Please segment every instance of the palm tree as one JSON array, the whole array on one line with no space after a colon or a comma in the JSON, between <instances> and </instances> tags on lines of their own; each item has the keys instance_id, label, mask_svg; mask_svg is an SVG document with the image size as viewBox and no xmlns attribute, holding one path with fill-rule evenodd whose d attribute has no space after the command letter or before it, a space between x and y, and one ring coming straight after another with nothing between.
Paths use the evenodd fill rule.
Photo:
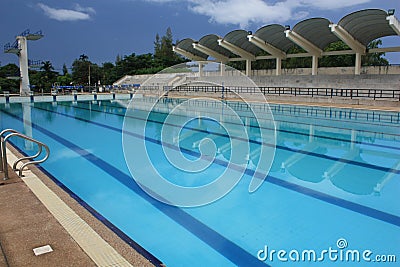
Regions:
<instances>
[{"instance_id":1,"label":"palm tree","mask_svg":"<svg viewBox=\"0 0 400 267\"><path fill-rule=\"evenodd\" d=\"M89 58L87 55L83 54L81 54L79 58L80 61L87 61Z\"/></svg>"},{"instance_id":2,"label":"palm tree","mask_svg":"<svg viewBox=\"0 0 400 267\"><path fill-rule=\"evenodd\" d=\"M53 67L51 62L49 61L46 61L42 62L42 67L41 65L40 69L47 73L52 72L54 69L54 67Z\"/></svg>"},{"instance_id":3,"label":"palm tree","mask_svg":"<svg viewBox=\"0 0 400 267\"><path fill-rule=\"evenodd\" d=\"M40 74L40 78L42 82L42 84L44 84L47 89L50 88L51 85L56 77L56 72L53 71L54 69L51 62L49 61L44 61L43 63L42 61L42 66L39 68L43 71L41 75Z\"/></svg>"}]
</instances>

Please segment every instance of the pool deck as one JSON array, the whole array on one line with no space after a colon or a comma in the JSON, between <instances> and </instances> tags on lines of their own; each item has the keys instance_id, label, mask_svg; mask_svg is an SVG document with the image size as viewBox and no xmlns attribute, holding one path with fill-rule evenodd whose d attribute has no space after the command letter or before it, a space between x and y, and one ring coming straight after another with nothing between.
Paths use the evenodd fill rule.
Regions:
<instances>
[{"instance_id":1,"label":"pool deck","mask_svg":"<svg viewBox=\"0 0 400 267\"><path fill-rule=\"evenodd\" d=\"M24 171L24 177L20 178L9 168L10 179L3 181L4 173L0 173L0 266L116 266L155 266L130 246L77 202L37 168L30 166L30 171ZM41 255L35 256L33 249L50 244L53 251ZM12 154L18 153L14 148L8 147Z\"/></svg>"},{"instance_id":2,"label":"pool deck","mask_svg":"<svg viewBox=\"0 0 400 267\"><path fill-rule=\"evenodd\" d=\"M257 100L259 99L248 99L248 101L257 103L261 103L276 104L300 106L318 107L333 108L340 108L351 109L364 110L381 111L396 112L400 112L400 101L381 101L379 100L375 101L371 101L371 103L366 103L360 104L350 103L342 102L344 103L336 102L330 102L328 97L325 102L316 102L306 101L310 99L299 99L294 102L291 98L281 99L273 99L265 95L265 99ZM198 96L184 95L169 95L168 98L195 98ZM204 95L200 97L207 97L220 100L221 99L219 95L213 94L215 95L206 96ZM244 101L238 98L225 98L225 100L232 101ZM145 94L148 96L159 96L157 95Z\"/></svg>"},{"instance_id":3,"label":"pool deck","mask_svg":"<svg viewBox=\"0 0 400 267\"><path fill-rule=\"evenodd\" d=\"M278 97L271 95L265 95L265 99L261 100L262 103L266 101L271 104L281 104L307 106L314 106L338 108L361 109L368 110L385 111L400 112L400 101L376 100L369 99L363 101L356 99L337 98L333 99L328 97L309 98L305 97ZM147 96L160 97L160 94L148 93L150 92L140 91L128 93L122 93L114 95L107 93L100 93L95 95L91 94L80 94L77 97L78 101L87 101L94 100L98 101L107 100L129 100L136 93ZM215 94L209 93L202 95L179 94L170 94L168 98L185 98L206 97L221 99L220 94ZM24 96L14 96L9 99L9 103L27 103L31 102L30 97ZM36 96L33 102L51 102L54 100L52 96ZM74 101L74 96L72 95L58 95L56 101ZM0 104L6 103L6 99L4 96L0 96ZM238 98L228 98L224 100L238 101ZM260 102L260 100L255 100L255 102Z\"/></svg>"},{"instance_id":4,"label":"pool deck","mask_svg":"<svg viewBox=\"0 0 400 267\"><path fill-rule=\"evenodd\" d=\"M368 105L360 105L350 104L328 103L318 103L290 101L284 101L268 100L268 103L273 104L295 105L304 106L322 107L343 108L349 109L366 110L384 111L395 112L400 112L400 102L398 102L398 106L390 106Z\"/></svg>"}]
</instances>

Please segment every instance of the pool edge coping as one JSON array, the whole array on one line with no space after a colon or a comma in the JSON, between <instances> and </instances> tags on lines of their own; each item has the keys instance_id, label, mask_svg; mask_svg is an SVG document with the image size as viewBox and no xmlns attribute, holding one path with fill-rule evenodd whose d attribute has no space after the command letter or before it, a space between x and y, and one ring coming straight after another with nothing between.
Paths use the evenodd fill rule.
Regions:
<instances>
[{"instance_id":1,"label":"pool edge coping","mask_svg":"<svg viewBox=\"0 0 400 267\"><path fill-rule=\"evenodd\" d=\"M257 99L245 100L249 102L273 104L281 104L299 106L321 107L332 108L338 108L362 110L396 112L400 112L400 104L397 106L398 101L389 101L392 105L385 106L378 102L386 100L370 100L372 103L361 103L331 102L329 97L323 98L325 101L317 102L307 101L307 99L299 99L299 101L294 101L289 99L273 99L273 97L265 96L264 95L265 101L255 100ZM94 99L93 95L85 94L77 101L93 101L114 100L109 94L99 94L102 98ZM210 95L206 96L202 95L194 96L196 95L168 95L168 98L190 98L207 97L217 99L221 99L221 96ZM140 92L133 92L132 95L138 94L140 95L152 97L159 97L162 95L153 93L138 91ZM56 101L73 101L74 99L72 95L60 95L59 97L64 98ZM117 95L122 96L115 100L130 100L130 94L119 94ZM226 98L223 100L234 101L243 101L241 98ZM26 99L22 102L30 102L29 97L14 96L17 98ZM6 97L0 96L0 104L6 103L5 98ZM53 100L49 99L44 101L42 100L33 102L50 102ZM11 103L22 103L17 101ZM370 105L374 103L378 105Z\"/></svg>"},{"instance_id":2,"label":"pool edge coping","mask_svg":"<svg viewBox=\"0 0 400 267\"><path fill-rule=\"evenodd\" d=\"M252 100L246 100L247 102L256 103L277 104L275 105L283 104L281 105L304 106L316 107L333 108L353 109L360 110L380 111L395 112L400 112L400 107L390 106L382 106L376 105L378 106L363 104L352 104L344 103L322 102L318 102L296 101L284 100L272 99L268 99L268 97L265 97L265 101L256 100L250 99ZM176 95L169 95L168 98L192 98L205 97L203 96L196 96L184 95L180 96ZM233 98L227 98L223 100L243 102L243 99ZM219 99L219 100L222 98L209 95L208 98ZM145 96L156 96L149 94Z\"/></svg>"}]
</instances>

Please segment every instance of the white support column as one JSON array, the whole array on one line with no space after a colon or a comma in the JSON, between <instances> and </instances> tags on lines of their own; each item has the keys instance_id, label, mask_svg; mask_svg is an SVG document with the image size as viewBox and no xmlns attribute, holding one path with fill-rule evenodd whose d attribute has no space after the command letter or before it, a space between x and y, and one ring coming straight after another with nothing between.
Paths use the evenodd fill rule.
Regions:
<instances>
[{"instance_id":1,"label":"white support column","mask_svg":"<svg viewBox=\"0 0 400 267\"><path fill-rule=\"evenodd\" d=\"M355 64L355 75L360 75L361 71L361 55L360 53L356 53Z\"/></svg>"},{"instance_id":2,"label":"white support column","mask_svg":"<svg viewBox=\"0 0 400 267\"><path fill-rule=\"evenodd\" d=\"M250 33L247 37L251 43L255 44L257 46L270 54L276 57L276 75L281 75L281 61L282 59L286 59L286 53L283 51L264 41L260 38L251 34Z\"/></svg>"},{"instance_id":3,"label":"white support column","mask_svg":"<svg viewBox=\"0 0 400 267\"><path fill-rule=\"evenodd\" d=\"M285 59L286 57L286 53L283 51L264 41L260 38L256 36L252 35L249 34L247 37L249 41L270 54L276 57L278 57L282 59Z\"/></svg>"},{"instance_id":4,"label":"white support column","mask_svg":"<svg viewBox=\"0 0 400 267\"><path fill-rule=\"evenodd\" d=\"M198 64L199 70L199 77L203 77L204 76L203 73L203 68L204 64L199 62L199 66Z\"/></svg>"},{"instance_id":5,"label":"white support column","mask_svg":"<svg viewBox=\"0 0 400 267\"><path fill-rule=\"evenodd\" d=\"M318 71L318 57L314 55L312 57L312 75L317 75Z\"/></svg>"},{"instance_id":6,"label":"white support column","mask_svg":"<svg viewBox=\"0 0 400 267\"><path fill-rule=\"evenodd\" d=\"M185 57L191 59L189 60L199 61L203 61L207 59L202 58L191 53L187 51L177 47L173 46L173 51L184 56Z\"/></svg>"},{"instance_id":7,"label":"white support column","mask_svg":"<svg viewBox=\"0 0 400 267\"><path fill-rule=\"evenodd\" d=\"M246 76L251 76L252 67L251 64L252 61L250 60L246 60Z\"/></svg>"},{"instance_id":8,"label":"white support column","mask_svg":"<svg viewBox=\"0 0 400 267\"><path fill-rule=\"evenodd\" d=\"M18 44L20 50L19 57L20 72L21 77L20 86L20 95L23 96L29 95L30 89L29 83L28 64L27 42L27 41L26 37L22 36L17 36Z\"/></svg>"},{"instance_id":9,"label":"white support column","mask_svg":"<svg viewBox=\"0 0 400 267\"><path fill-rule=\"evenodd\" d=\"M235 45L230 43L227 41L223 39L218 39L218 44L223 47L240 56L245 59L254 60L256 59L254 55L239 47Z\"/></svg>"},{"instance_id":10,"label":"white support column","mask_svg":"<svg viewBox=\"0 0 400 267\"><path fill-rule=\"evenodd\" d=\"M224 76L225 74L225 64L222 62L220 62L220 76Z\"/></svg>"},{"instance_id":11,"label":"white support column","mask_svg":"<svg viewBox=\"0 0 400 267\"><path fill-rule=\"evenodd\" d=\"M312 55L312 75L316 75L317 74L318 64L318 57L320 57L321 56L323 51L318 47L309 41L299 34L291 30L285 30L286 37L297 44Z\"/></svg>"},{"instance_id":12,"label":"white support column","mask_svg":"<svg viewBox=\"0 0 400 267\"><path fill-rule=\"evenodd\" d=\"M365 53L366 49L366 47L358 41L349 33L343 28L340 25L336 24L330 24L329 27L331 28L331 32L334 33L337 37L343 41L354 51L362 53Z\"/></svg>"},{"instance_id":13,"label":"white support column","mask_svg":"<svg viewBox=\"0 0 400 267\"><path fill-rule=\"evenodd\" d=\"M386 20L388 20L389 24L395 32L399 35L400 35L400 23L398 19L393 15L391 15L387 17Z\"/></svg>"},{"instance_id":14,"label":"white support column","mask_svg":"<svg viewBox=\"0 0 400 267\"><path fill-rule=\"evenodd\" d=\"M235 45L230 43L223 39L218 39L218 44L223 47L229 50L233 53L240 56L241 57L245 60L246 60L246 75L250 75L251 73L251 61L257 60L256 59L256 57L252 54L241 48Z\"/></svg>"},{"instance_id":15,"label":"white support column","mask_svg":"<svg viewBox=\"0 0 400 267\"><path fill-rule=\"evenodd\" d=\"M276 74L277 76L281 75L282 69L282 62L281 58L276 58Z\"/></svg>"},{"instance_id":16,"label":"white support column","mask_svg":"<svg viewBox=\"0 0 400 267\"><path fill-rule=\"evenodd\" d=\"M229 58L221 54L220 54L213 50L198 43L193 43L192 45L194 49L195 49L203 53L215 58L217 60L225 63L229 61Z\"/></svg>"},{"instance_id":17,"label":"white support column","mask_svg":"<svg viewBox=\"0 0 400 267\"><path fill-rule=\"evenodd\" d=\"M355 71L355 75L359 75L360 74L361 64L361 55L364 55L366 52L366 47L358 41L348 32L338 24L330 24L329 27L330 27L332 32L340 39L348 45L356 54Z\"/></svg>"}]
</instances>

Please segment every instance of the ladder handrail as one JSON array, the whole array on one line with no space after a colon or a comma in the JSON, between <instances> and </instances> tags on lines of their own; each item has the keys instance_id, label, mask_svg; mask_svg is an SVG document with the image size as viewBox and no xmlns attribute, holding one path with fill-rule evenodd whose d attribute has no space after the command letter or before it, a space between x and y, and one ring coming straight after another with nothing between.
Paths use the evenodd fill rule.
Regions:
<instances>
[{"instance_id":1,"label":"ladder handrail","mask_svg":"<svg viewBox=\"0 0 400 267\"><path fill-rule=\"evenodd\" d=\"M25 135L18 132L12 129L6 129L0 133L1 144L2 162L3 170L5 174L4 180L8 180L7 156L6 155L6 142L12 137L16 136L37 144L39 149L39 151L35 154L36 155L19 158L13 165L13 170L19 170L19 176L22 176L22 172L25 167L32 164L39 164L45 161L49 158L50 152L50 151L49 147L45 144L37 140ZM16 167L17 163L23 160L28 159L33 159L37 157L41 154L43 146L45 148L46 152L46 153L45 157L40 160L37 160L29 161L23 164L22 165L19 169ZM5 133L6 132L12 132L3 138L2 137Z\"/></svg>"},{"instance_id":2,"label":"ladder handrail","mask_svg":"<svg viewBox=\"0 0 400 267\"><path fill-rule=\"evenodd\" d=\"M37 157L41 154L42 150L42 146L40 145L37 147L39 148L37 153L36 154L32 156L28 156L17 159L14 163L12 168L15 172L17 169L16 167L18 163L24 160L31 159L33 159Z\"/></svg>"},{"instance_id":3,"label":"ladder handrail","mask_svg":"<svg viewBox=\"0 0 400 267\"><path fill-rule=\"evenodd\" d=\"M0 172L4 171L3 164L3 155L2 150L3 152L2 145L3 136L8 132L16 133L19 132L13 129L7 128L9 129L4 129L4 130L0 132Z\"/></svg>"}]
</instances>

